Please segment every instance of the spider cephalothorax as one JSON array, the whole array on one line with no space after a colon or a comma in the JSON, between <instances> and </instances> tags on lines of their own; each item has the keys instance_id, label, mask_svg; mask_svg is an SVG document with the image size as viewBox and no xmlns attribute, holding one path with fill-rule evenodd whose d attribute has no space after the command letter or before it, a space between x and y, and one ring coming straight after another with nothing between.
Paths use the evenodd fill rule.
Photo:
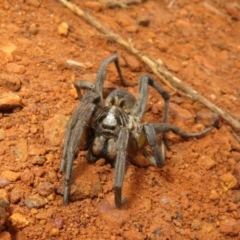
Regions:
<instances>
[{"instance_id":1,"label":"spider cephalothorax","mask_svg":"<svg viewBox=\"0 0 240 240\"><path fill-rule=\"evenodd\" d=\"M88 150L86 158L90 162L95 163L99 158L104 158L115 166L114 185L115 203L118 208L123 204L122 195L122 188L126 166L126 159L128 153L132 155L140 150L149 160L151 163L160 167L164 166L165 154L165 148L169 149L166 137L166 132L171 131L180 136L185 138L201 136L213 129L214 126L206 128L204 131L196 133L187 133L180 129L174 125L167 124L169 97L168 93L149 75L144 75L140 77L138 95L137 100L128 92L124 90L114 90L103 100L103 87L108 65L112 62L114 62L121 81L124 86L129 86L122 76L118 61L118 55L114 55L104 60L101 65L96 78L95 84L85 81L77 81L74 83L78 93L79 99L81 102L71 117L67 126L63 152L63 156L60 168L60 171L65 171L64 203L67 204L69 200L70 188L69 184L71 176L73 161L78 149L84 150ZM163 113L163 119L161 123L142 123L141 120L144 113L148 98L148 85L152 86L163 98L165 102ZM144 149L147 143L152 150L153 156ZM158 134L162 134L162 139L161 146L158 145ZM82 89L86 90L82 98Z\"/></svg>"}]
</instances>

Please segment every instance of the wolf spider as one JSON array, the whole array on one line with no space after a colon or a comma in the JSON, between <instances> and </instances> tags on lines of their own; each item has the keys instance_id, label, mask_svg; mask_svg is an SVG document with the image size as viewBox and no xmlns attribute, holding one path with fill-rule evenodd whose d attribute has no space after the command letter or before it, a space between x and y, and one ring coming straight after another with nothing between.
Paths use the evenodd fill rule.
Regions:
<instances>
[{"instance_id":1,"label":"wolf spider","mask_svg":"<svg viewBox=\"0 0 240 240\"><path fill-rule=\"evenodd\" d=\"M196 133L187 133L176 126L167 123L168 110L169 106L169 95L150 75L142 75L139 80L138 96L136 100L128 91L117 89L113 91L104 99L103 94L103 86L109 64L114 62L120 79L124 86L130 86L123 77L119 66L118 55L113 55L102 62L96 77L95 84L83 80L73 82L77 91L80 103L71 117L66 128L66 134L63 151L63 156L60 168L60 172L65 172L64 204L68 204L70 192L70 181L73 163L75 157L79 148L82 150L88 150L86 157L88 162L93 163L102 158L115 165L114 182L115 205L119 208L126 201L122 199L122 188L126 166L126 162L127 154L134 154L140 150L149 160L152 163L158 167L163 167L165 162L165 149L169 150L167 139L165 134L170 131L184 138L199 137L212 130L216 126L211 126L200 132ZM159 123L142 123L141 120L145 111L148 98L148 85L152 86L164 99L163 121ZM150 146L153 156L144 149L147 144ZM161 146L158 145L158 134L162 134L162 139ZM81 95L84 88L85 94Z\"/></svg>"}]
</instances>

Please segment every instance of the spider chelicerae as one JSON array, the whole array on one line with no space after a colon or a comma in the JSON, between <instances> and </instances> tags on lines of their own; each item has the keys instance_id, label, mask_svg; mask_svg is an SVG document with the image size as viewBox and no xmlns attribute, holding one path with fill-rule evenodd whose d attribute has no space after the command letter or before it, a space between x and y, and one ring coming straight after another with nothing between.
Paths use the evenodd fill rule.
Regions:
<instances>
[{"instance_id":1,"label":"spider chelicerae","mask_svg":"<svg viewBox=\"0 0 240 240\"><path fill-rule=\"evenodd\" d=\"M113 91L104 99L103 94L103 87L109 63L114 62L120 79L123 86L129 86L122 75L118 59L118 55L113 55L101 62L99 70L97 74L95 84L84 80L74 82L79 97L80 103L71 117L66 128L66 134L63 151L63 157L61 163L60 172L65 172L64 204L68 204L70 195L70 180L74 160L78 150L87 150L86 158L88 162L93 163L102 158L113 164L115 168L114 179L114 184L115 204L119 209L125 201L122 198L122 189L126 167L126 159L128 154L133 155L139 151L148 158L150 162L158 167L163 167L165 162L165 151L169 149L166 133L170 131L184 138L197 137L202 136L213 129L215 125L211 126L200 132L196 133L187 133L176 126L167 123L169 103L169 94L149 75L142 75L139 79L138 96L136 100L128 91L117 89ZM146 106L148 98L148 85L152 86L164 99L163 121L158 123L141 122ZM144 148L147 144L150 146L153 156ZM159 147L157 135L162 134L162 141ZM82 90L86 91L82 96Z\"/></svg>"}]
</instances>

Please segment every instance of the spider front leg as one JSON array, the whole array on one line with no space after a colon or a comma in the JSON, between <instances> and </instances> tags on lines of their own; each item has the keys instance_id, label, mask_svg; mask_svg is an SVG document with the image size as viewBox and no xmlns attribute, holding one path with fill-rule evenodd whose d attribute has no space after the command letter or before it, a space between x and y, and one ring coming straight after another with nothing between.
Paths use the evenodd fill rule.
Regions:
<instances>
[{"instance_id":1,"label":"spider front leg","mask_svg":"<svg viewBox=\"0 0 240 240\"><path fill-rule=\"evenodd\" d=\"M102 62L98 71L95 84L96 86L95 91L100 95L101 99L102 102L103 98L103 84L106 77L107 72L107 68L110 63L114 62L120 79L123 86L134 86L131 84L126 82L126 81L123 77L121 71L119 63L119 58L117 54L115 54L113 55L102 61Z\"/></svg>"},{"instance_id":2,"label":"spider front leg","mask_svg":"<svg viewBox=\"0 0 240 240\"><path fill-rule=\"evenodd\" d=\"M126 199L122 200L122 186L123 184L126 167L127 147L128 147L129 137L129 130L126 128L121 128L117 141L117 155L115 165L114 185L115 203L118 208L120 208L126 201Z\"/></svg>"},{"instance_id":3,"label":"spider front leg","mask_svg":"<svg viewBox=\"0 0 240 240\"><path fill-rule=\"evenodd\" d=\"M83 148L87 148L88 142L88 137L86 131L86 129L92 115L96 109L96 105L100 99L99 95L93 92L87 92L84 96L82 101L74 113L69 121L67 126L63 152L63 156L60 167L60 172L65 172L64 200L64 204L67 204L69 200L69 196L70 188L69 184L71 176L72 170L73 161L81 140L83 144Z\"/></svg>"}]
</instances>

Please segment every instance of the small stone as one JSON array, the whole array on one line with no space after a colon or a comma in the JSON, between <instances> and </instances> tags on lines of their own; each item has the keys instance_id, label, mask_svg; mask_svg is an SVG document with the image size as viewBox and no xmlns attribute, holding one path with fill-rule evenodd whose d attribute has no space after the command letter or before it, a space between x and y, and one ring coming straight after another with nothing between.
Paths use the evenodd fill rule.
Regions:
<instances>
[{"instance_id":1,"label":"small stone","mask_svg":"<svg viewBox=\"0 0 240 240\"><path fill-rule=\"evenodd\" d=\"M130 69L131 71L135 72L139 72L141 69L141 65L138 59L136 59L136 57L131 55L130 55L123 56L124 59L127 65Z\"/></svg>"},{"instance_id":2,"label":"small stone","mask_svg":"<svg viewBox=\"0 0 240 240\"><path fill-rule=\"evenodd\" d=\"M22 107L21 100L21 99L17 94L10 92L2 94L0 96L0 110L5 110L3 111L11 109L18 107Z\"/></svg>"},{"instance_id":3,"label":"small stone","mask_svg":"<svg viewBox=\"0 0 240 240\"><path fill-rule=\"evenodd\" d=\"M230 234L235 232L235 229L234 229L237 222L236 221L234 218L228 218L222 221L220 221L220 231L226 234Z\"/></svg>"},{"instance_id":4,"label":"small stone","mask_svg":"<svg viewBox=\"0 0 240 240\"><path fill-rule=\"evenodd\" d=\"M22 191L18 188L12 188L14 189L10 192L9 197L11 203L14 204L15 204L20 201L20 200L22 196Z\"/></svg>"},{"instance_id":5,"label":"small stone","mask_svg":"<svg viewBox=\"0 0 240 240\"><path fill-rule=\"evenodd\" d=\"M33 208L30 210L31 214L35 215L36 214L40 211L37 210L39 209Z\"/></svg>"},{"instance_id":6,"label":"small stone","mask_svg":"<svg viewBox=\"0 0 240 240\"><path fill-rule=\"evenodd\" d=\"M184 121L193 122L194 119L193 118L192 114L186 109L181 108L180 106L174 103L170 103L169 106L169 113L176 119L181 120L179 121Z\"/></svg>"},{"instance_id":7,"label":"small stone","mask_svg":"<svg viewBox=\"0 0 240 240\"><path fill-rule=\"evenodd\" d=\"M62 229L64 225L64 221L63 217L56 217L54 223L55 221L55 224L56 228L61 229Z\"/></svg>"},{"instance_id":8,"label":"small stone","mask_svg":"<svg viewBox=\"0 0 240 240\"><path fill-rule=\"evenodd\" d=\"M232 202L235 203L239 203L240 201L240 190L237 190L233 192Z\"/></svg>"},{"instance_id":9,"label":"small stone","mask_svg":"<svg viewBox=\"0 0 240 240\"><path fill-rule=\"evenodd\" d=\"M99 174L94 171L94 166L86 162L83 162L75 167L72 172L72 176L70 184L71 185L70 198L73 201L80 200L82 199L96 197L101 192L102 188L99 177ZM63 195L64 189L64 178L62 178L60 182L60 186L56 189L58 193Z\"/></svg>"},{"instance_id":10,"label":"small stone","mask_svg":"<svg viewBox=\"0 0 240 240\"><path fill-rule=\"evenodd\" d=\"M240 19L240 15L239 6L237 2L234 2L230 3L226 3L225 8L227 12L233 19L238 20Z\"/></svg>"},{"instance_id":11,"label":"small stone","mask_svg":"<svg viewBox=\"0 0 240 240\"><path fill-rule=\"evenodd\" d=\"M0 188L4 188L10 184L12 182L10 181L6 178L2 176L0 176Z\"/></svg>"},{"instance_id":12,"label":"small stone","mask_svg":"<svg viewBox=\"0 0 240 240\"><path fill-rule=\"evenodd\" d=\"M236 189L238 186L238 182L236 178L230 173L226 173L226 174L221 175L219 179L220 179L221 184L224 190L227 191L230 189Z\"/></svg>"},{"instance_id":13,"label":"small stone","mask_svg":"<svg viewBox=\"0 0 240 240\"><path fill-rule=\"evenodd\" d=\"M13 213L9 218L9 219L13 226L19 229L26 227L29 223L29 222L22 214L18 213Z\"/></svg>"},{"instance_id":14,"label":"small stone","mask_svg":"<svg viewBox=\"0 0 240 240\"><path fill-rule=\"evenodd\" d=\"M10 62L12 63L7 63L6 68L7 72L10 73L22 74L26 72L26 70L25 66L18 64L14 63Z\"/></svg>"},{"instance_id":15,"label":"small stone","mask_svg":"<svg viewBox=\"0 0 240 240\"><path fill-rule=\"evenodd\" d=\"M218 115L217 114L212 112L208 110L204 110L206 109L202 110L201 110L196 113L196 121L202 124L206 127L212 126L217 120L218 119Z\"/></svg>"},{"instance_id":16,"label":"small stone","mask_svg":"<svg viewBox=\"0 0 240 240\"><path fill-rule=\"evenodd\" d=\"M214 228L213 224L205 222L203 222L201 231L202 231L203 234L207 234L213 231L214 229Z\"/></svg>"},{"instance_id":17,"label":"small stone","mask_svg":"<svg viewBox=\"0 0 240 240\"><path fill-rule=\"evenodd\" d=\"M53 191L50 195L46 196L47 201L54 201L56 198L56 193L54 192Z\"/></svg>"},{"instance_id":18,"label":"small stone","mask_svg":"<svg viewBox=\"0 0 240 240\"><path fill-rule=\"evenodd\" d=\"M30 209L35 208L40 208L47 204L46 200L42 199L44 198L42 197L38 194L35 194L31 196L26 198L25 201L25 203L29 210Z\"/></svg>"},{"instance_id":19,"label":"small stone","mask_svg":"<svg viewBox=\"0 0 240 240\"><path fill-rule=\"evenodd\" d=\"M45 155L46 151L46 149L41 145L29 145L28 150L28 154L32 156L41 156Z\"/></svg>"},{"instance_id":20,"label":"small stone","mask_svg":"<svg viewBox=\"0 0 240 240\"><path fill-rule=\"evenodd\" d=\"M69 25L65 22L61 22L58 26L58 33L63 36L67 36L68 34L69 29Z\"/></svg>"},{"instance_id":21,"label":"small stone","mask_svg":"<svg viewBox=\"0 0 240 240\"><path fill-rule=\"evenodd\" d=\"M12 182L15 182L20 179L21 174L19 172L15 172L6 170L7 171L2 172L1 176Z\"/></svg>"},{"instance_id":22,"label":"small stone","mask_svg":"<svg viewBox=\"0 0 240 240\"><path fill-rule=\"evenodd\" d=\"M215 191L217 190L211 190L211 191L209 196L210 200L216 201L215 200L219 199L219 196L217 192Z\"/></svg>"},{"instance_id":23,"label":"small stone","mask_svg":"<svg viewBox=\"0 0 240 240\"><path fill-rule=\"evenodd\" d=\"M8 211L9 203L7 191L4 189L0 189L0 231L1 233L2 229L4 226L6 222L9 215Z\"/></svg>"},{"instance_id":24,"label":"small stone","mask_svg":"<svg viewBox=\"0 0 240 240\"><path fill-rule=\"evenodd\" d=\"M52 228L50 232L50 235L53 236L58 236L60 232L58 228Z\"/></svg>"},{"instance_id":25,"label":"small stone","mask_svg":"<svg viewBox=\"0 0 240 240\"><path fill-rule=\"evenodd\" d=\"M200 163L208 170L209 170L215 167L216 166L216 162L210 157L205 155L203 157L202 155L199 159Z\"/></svg>"},{"instance_id":26,"label":"small stone","mask_svg":"<svg viewBox=\"0 0 240 240\"><path fill-rule=\"evenodd\" d=\"M14 152L18 159L22 162L26 162L28 158L28 147L27 140L25 139L19 139L19 141L15 147L14 148Z\"/></svg>"},{"instance_id":27,"label":"small stone","mask_svg":"<svg viewBox=\"0 0 240 240\"><path fill-rule=\"evenodd\" d=\"M191 228L194 230L199 230L201 227L201 221L197 219L194 219L191 225Z\"/></svg>"},{"instance_id":28,"label":"small stone","mask_svg":"<svg viewBox=\"0 0 240 240\"><path fill-rule=\"evenodd\" d=\"M33 185L35 177L33 173L32 172L31 173L29 169L25 169L23 173L21 175L21 181L29 186L32 185Z\"/></svg>"},{"instance_id":29,"label":"small stone","mask_svg":"<svg viewBox=\"0 0 240 240\"><path fill-rule=\"evenodd\" d=\"M84 3L85 7L92 10L96 12L98 12L102 10L102 4L100 2L90 1L85 1Z\"/></svg>"},{"instance_id":30,"label":"small stone","mask_svg":"<svg viewBox=\"0 0 240 240\"><path fill-rule=\"evenodd\" d=\"M45 225L47 223L47 219L42 219L38 222L42 225Z\"/></svg>"},{"instance_id":31,"label":"small stone","mask_svg":"<svg viewBox=\"0 0 240 240\"><path fill-rule=\"evenodd\" d=\"M140 26L148 27L150 23L150 17L149 16L145 16L141 15L138 19L137 21Z\"/></svg>"},{"instance_id":32,"label":"small stone","mask_svg":"<svg viewBox=\"0 0 240 240\"><path fill-rule=\"evenodd\" d=\"M31 35L36 35L38 32L38 28L35 23L32 23L29 27L29 29L28 30Z\"/></svg>"},{"instance_id":33,"label":"small stone","mask_svg":"<svg viewBox=\"0 0 240 240\"><path fill-rule=\"evenodd\" d=\"M34 157L31 162L32 162L33 165L38 165L42 166L46 161L46 158L43 156L36 155L35 157L34 155Z\"/></svg>"},{"instance_id":34,"label":"small stone","mask_svg":"<svg viewBox=\"0 0 240 240\"><path fill-rule=\"evenodd\" d=\"M7 207L9 205L8 194L6 190L4 189L0 189L0 207Z\"/></svg>"},{"instance_id":35,"label":"small stone","mask_svg":"<svg viewBox=\"0 0 240 240\"><path fill-rule=\"evenodd\" d=\"M11 91L18 91L21 87L21 83L19 77L17 75L11 74L2 73L1 75L0 73L0 87L3 87Z\"/></svg>"},{"instance_id":36,"label":"small stone","mask_svg":"<svg viewBox=\"0 0 240 240\"><path fill-rule=\"evenodd\" d=\"M28 2L26 3L34 7L38 8L40 6L40 2L37 0L29 0L25 1Z\"/></svg>"},{"instance_id":37,"label":"small stone","mask_svg":"<svg viewBox=\"0 0 240 240\"><path fill-rule=\"evenodd\" d=\"M231 156L235 161L236 162L240 162L240 152L235 151L231 151Z\"/></svg>"},{"instance_id":38,"label":"small stone","mask_svg":"<svg viewBox=\"0 0 240 240\"><path fill-rule=\"evenodd\" d=\"M48 119L44 124L44 136L50 141L53 146L58 146L62 144L64 138L65 130L69 117L65 116L61 114L57 114L52 118Z\"/></svg>"},{"instance_id":39,"label":"small stone","mask_svg":"<svg viewBox=\"0 0 240 240\"><path fill-rule=\"evenodd\" d=\"M42 182L38 185L37 190L40 195L45 197L51 194L54 190L54 185L50 182Z\"/></svg>"},{"instance_id":40,"label":"small stone","mask_svg":"<svg viewBox=\"0 0 240 240\"><path fill-rule=\"evenodd\" d=\"M169 45L167 44L168 43L162 40L160 40L157 44L157 48L162 52L166 52L169 48Z\"/></svg>"}]
</instances>

